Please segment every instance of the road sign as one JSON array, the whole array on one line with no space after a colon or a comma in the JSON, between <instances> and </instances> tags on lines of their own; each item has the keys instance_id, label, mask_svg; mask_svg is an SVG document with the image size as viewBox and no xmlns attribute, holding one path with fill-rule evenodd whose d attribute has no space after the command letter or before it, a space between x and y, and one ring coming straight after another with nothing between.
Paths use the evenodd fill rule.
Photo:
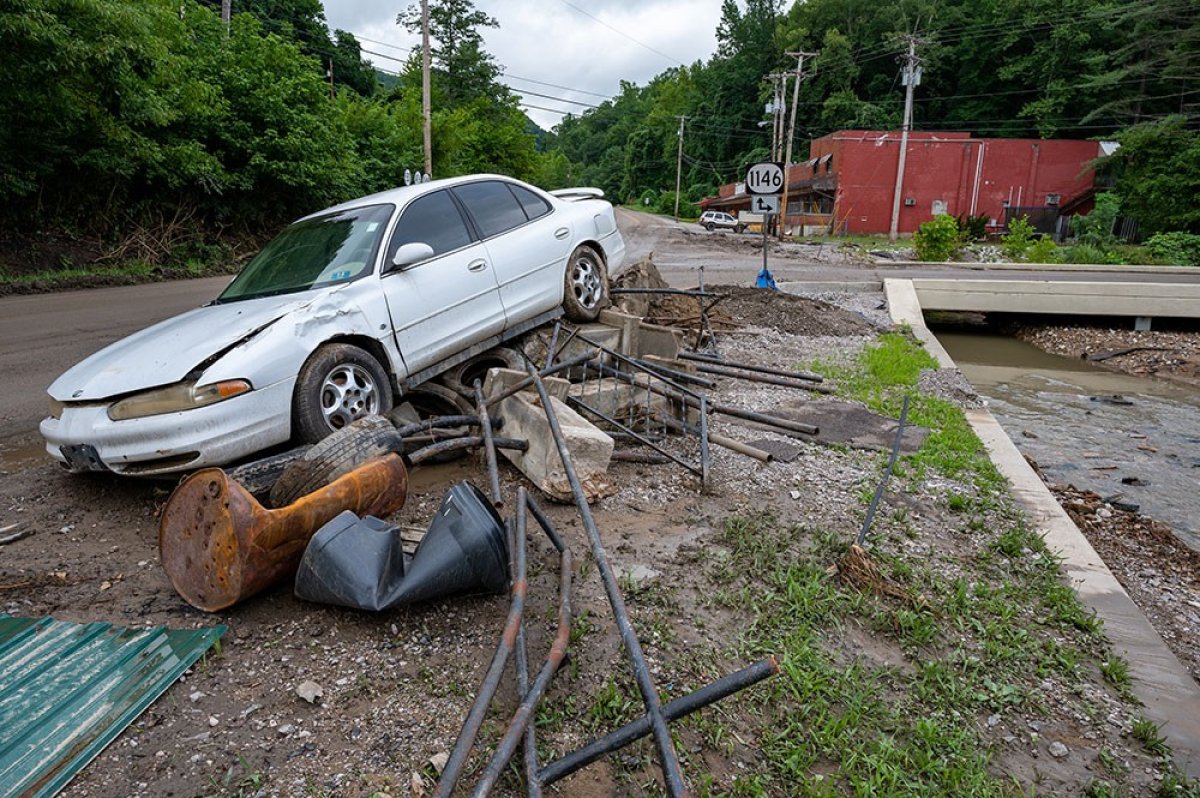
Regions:
<instances>
[{"instance_id":1,"label":"road sign","mask_svg":"<svg viewBox=\"0 0 1200 798\"><path fill-rule=\"evenodd\" d=\"M779 214L780 202L779 197L774 195L755 195L751 201L751 211L755 213L768 214Z\"/></svg>"},{"instance_id":2,"label":"road sign","mask_svg":"<svg viewBox=\"0 0 1200 798\"><path fill-rule=\"evenodd\" d=\"M782 191L784 179L783 165L778 162L761 162L750 166L747 174L746 185L747 191L752 194L777 194Z\"/></svg>"}]
</instances>

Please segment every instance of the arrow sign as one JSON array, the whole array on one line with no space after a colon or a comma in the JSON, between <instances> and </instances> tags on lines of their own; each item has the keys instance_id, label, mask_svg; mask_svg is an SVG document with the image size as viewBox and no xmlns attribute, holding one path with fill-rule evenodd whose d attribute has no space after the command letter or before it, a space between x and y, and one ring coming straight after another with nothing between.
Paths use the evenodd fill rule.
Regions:
<instances>
[{"instance_id":1,"label":"arrow sign","mask_svg":"<svg viewBox=\"0 0 1200 798\"><path fill-rule=\"evenodd\" d=\"M778 196L768 195L755 195L751 201L751 211L755 213L768 214L779 214L780 201Z\"/></svg>"}]
</instances>

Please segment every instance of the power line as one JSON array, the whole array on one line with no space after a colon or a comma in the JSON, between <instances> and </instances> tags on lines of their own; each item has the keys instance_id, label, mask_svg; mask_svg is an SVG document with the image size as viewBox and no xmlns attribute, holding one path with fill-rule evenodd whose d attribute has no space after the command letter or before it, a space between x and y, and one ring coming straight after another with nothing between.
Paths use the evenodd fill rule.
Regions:
<instances>
[{"instance_id":1,"label":"power line","mask_svg":"<svg viewBox=\"0 0 1200 798\"><path fill-rule=\"evenodd\" d=\"M681 66L686 66L683 62L639 40L566 0L559 0L565 5L600 24L625 38L654 53Z\"/></svg>"}]
</instances>

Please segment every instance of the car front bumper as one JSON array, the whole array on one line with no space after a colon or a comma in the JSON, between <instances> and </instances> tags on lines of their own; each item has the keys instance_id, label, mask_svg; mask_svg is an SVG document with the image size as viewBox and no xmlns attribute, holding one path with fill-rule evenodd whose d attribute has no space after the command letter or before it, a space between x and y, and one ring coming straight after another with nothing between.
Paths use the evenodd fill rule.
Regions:
<instances>
[{"instance_id":1,"label":"car front bumper","mask_svg":"<svg viewBox=\"0 0 1200 798\"><path fill-rule=\"evenodd\" d=\"M224 464L288 440L291 433L291 402L295 379L291 378L206 407L113 422L107 414L110 403L67 405L59 418L47 417L39 425L48 453L70 470L109 470L119 474L146 476L190 470L204 466Z\"/></svg>"}]
</instances>

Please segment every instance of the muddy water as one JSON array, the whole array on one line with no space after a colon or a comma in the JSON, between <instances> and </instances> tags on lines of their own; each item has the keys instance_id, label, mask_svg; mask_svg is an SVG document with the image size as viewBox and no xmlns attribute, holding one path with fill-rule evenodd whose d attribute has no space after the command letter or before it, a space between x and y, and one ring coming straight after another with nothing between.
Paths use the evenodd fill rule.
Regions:
<instances>
[{"instance_id":1,"label":"muddy water","mask_svg":"<svg viewBox=\"0 0 1200 798\"><path fill-rule=\"evenodd\" d=\"M1050 479L1094 491L1107 498L1123 493L1123 500L1140 505L1141 512L1167 523L1192 547L1200 550L1200 395L1192 389L1163 381L1118 374L1080 360L1047 354L1028 344L999 335L938 328L935 333L1021 451L1037 461Z\"/></svg>"}]
</instances>

